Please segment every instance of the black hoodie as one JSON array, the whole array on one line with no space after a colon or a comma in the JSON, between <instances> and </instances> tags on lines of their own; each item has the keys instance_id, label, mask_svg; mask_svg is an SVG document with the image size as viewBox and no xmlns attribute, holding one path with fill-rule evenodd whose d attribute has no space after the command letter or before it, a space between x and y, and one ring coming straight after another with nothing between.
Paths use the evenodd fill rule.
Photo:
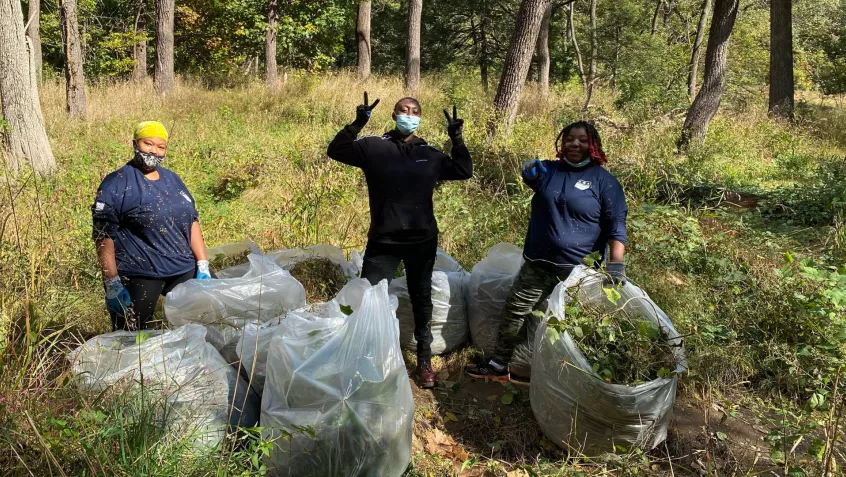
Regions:
<instances>
[{"instance_id":1,"label":"black hoodie","mask_svg":"<svg viewBox=\"0 0 846 477\"><path fill-rule=\"evenodd\" d=\"M433 211L433 193L438 180L465 180L472 177L472 163L469 152L462 141L452 144L452 158L415 136L408 141L395 129L382 136L367 136L355 139L361 128L354 125L348 125L340 131L329 145L327 153L329 157L342 163L363 169L367 183L371 218L368 240L379 243L398 244L420 243L435 238L439 233Z\"/></svg>"}]
</instances>

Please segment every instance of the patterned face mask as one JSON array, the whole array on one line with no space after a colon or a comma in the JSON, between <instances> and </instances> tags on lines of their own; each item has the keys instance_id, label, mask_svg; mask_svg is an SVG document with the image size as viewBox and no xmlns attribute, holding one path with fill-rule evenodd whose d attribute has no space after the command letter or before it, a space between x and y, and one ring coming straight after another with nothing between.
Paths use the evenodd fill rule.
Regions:
<instances>
[{"instance_id":1,"label":"patterned face mask","mask_svg":"<svg viewBox=\"0 0 846 477\"><path fill-rule=\"evenodd\" d=\"M142 152L137 145L134 148L135 154L133 160L136 166L144 172L148 172L153 170L164 160L165 156L160 156L150 153Z\"/></svg>"}]
</instances>

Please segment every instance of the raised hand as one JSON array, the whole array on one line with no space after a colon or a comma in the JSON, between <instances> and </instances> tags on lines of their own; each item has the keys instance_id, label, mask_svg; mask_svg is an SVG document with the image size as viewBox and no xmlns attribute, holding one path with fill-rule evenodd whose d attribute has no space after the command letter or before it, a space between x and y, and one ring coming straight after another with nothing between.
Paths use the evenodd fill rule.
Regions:
<instances>
[{"instance_id":1,"label":"raised hand","mask_svg":"<svg viewBox=\"0 0 846 477\"><path fill-rule=\"evenodd\" d=\"M533 180L537 179L539 173L545 173L548 171L537 156L534 160L528 160L524 162L522 169L522 175L525 179L529 180Z\"/></svg>"},{"instance_id":2,"label":"raised hand","mask_svg":"<svg viewBox=\"0 0 846 477\"><path fill-rule=\"evenodd\" d=\"M364 95L364 103L358 106L356 110L356 118L353 124L360 127L364 127L367 123L371 115L372 111L378 104L380 100L378 98L371 104L369 103L368 94L365 90Z\"/></svg>"},{"instance_id":3,"label":"raised hand","mask_svg":"<svg viewBox=\"0 0 846 477\"><path fill-rule=\"evenodd\" d=\"M443 110L445 116L447 120L447 126L448 134L454 145L458 141L463 141L462 135L463 131L464 120L457 117L457 109L455 105L453 105L453 114L451 118L446 109Z\"/></svg>"}]
</instances>

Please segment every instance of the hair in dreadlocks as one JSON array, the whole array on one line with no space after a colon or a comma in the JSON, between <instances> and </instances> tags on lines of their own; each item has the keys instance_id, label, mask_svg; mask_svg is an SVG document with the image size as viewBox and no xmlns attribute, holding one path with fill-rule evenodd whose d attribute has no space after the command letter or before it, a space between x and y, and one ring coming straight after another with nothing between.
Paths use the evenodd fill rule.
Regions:
<instances>
[{"instance_id":1,"label":"hair in dreadlocks","mask_svg":"<svg viewBox=\"0 0 846 477\"><path fill-rule=\"evenodd\" d=\"M573 129L583 128L587 132L589 149L588 152L591 161L599 165L603 165L607 162L607 158L602 148L602 142L598 131L593 124L585 121L580 121L567 125L557 136L555 144L557 156L560 160L564 155L563 147L564 147L563 141Z\"/></svg>"}]
</instances>

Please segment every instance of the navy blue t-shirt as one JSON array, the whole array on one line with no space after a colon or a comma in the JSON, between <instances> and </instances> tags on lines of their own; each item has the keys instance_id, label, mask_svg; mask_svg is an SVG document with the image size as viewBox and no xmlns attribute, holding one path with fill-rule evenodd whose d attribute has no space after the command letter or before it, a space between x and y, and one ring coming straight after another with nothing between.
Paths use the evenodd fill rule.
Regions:
<instances>
[{"instance_id":1,"label":"navy blue t-shirt","mask_svg":"<svg viewBox=\"0 0 846 477\"><path fill-rule=\"evenodd\" d=\"M525 182L536 192L532 200L530 221L524 249L524 259L560 267L582 264L585 258L595 251L604 254L608 240L616 240L626 244L626 224L627 208L622 187L613 175L601 166L593 164L580 168L571 167L560 161L542 161L548 172L540 174L536 180Z\"/></svg>"},{"instance_id":2,"label":"navy blue t-shirt","mask_svg":"<svg viewBox=\"0 0 846 477\"><path fill-rule=\"evenodd\" d=\"M93 238L107 237L113 239L119 276L154 278L164 278L183 274L193 269L196 262L190 246L191 226L198 218L193 198L177 173L158 166L159 180L148 180L140 170L129 163L105 177L100 186L92 209L93 221Z\"/></svg>"}]
</instances>

